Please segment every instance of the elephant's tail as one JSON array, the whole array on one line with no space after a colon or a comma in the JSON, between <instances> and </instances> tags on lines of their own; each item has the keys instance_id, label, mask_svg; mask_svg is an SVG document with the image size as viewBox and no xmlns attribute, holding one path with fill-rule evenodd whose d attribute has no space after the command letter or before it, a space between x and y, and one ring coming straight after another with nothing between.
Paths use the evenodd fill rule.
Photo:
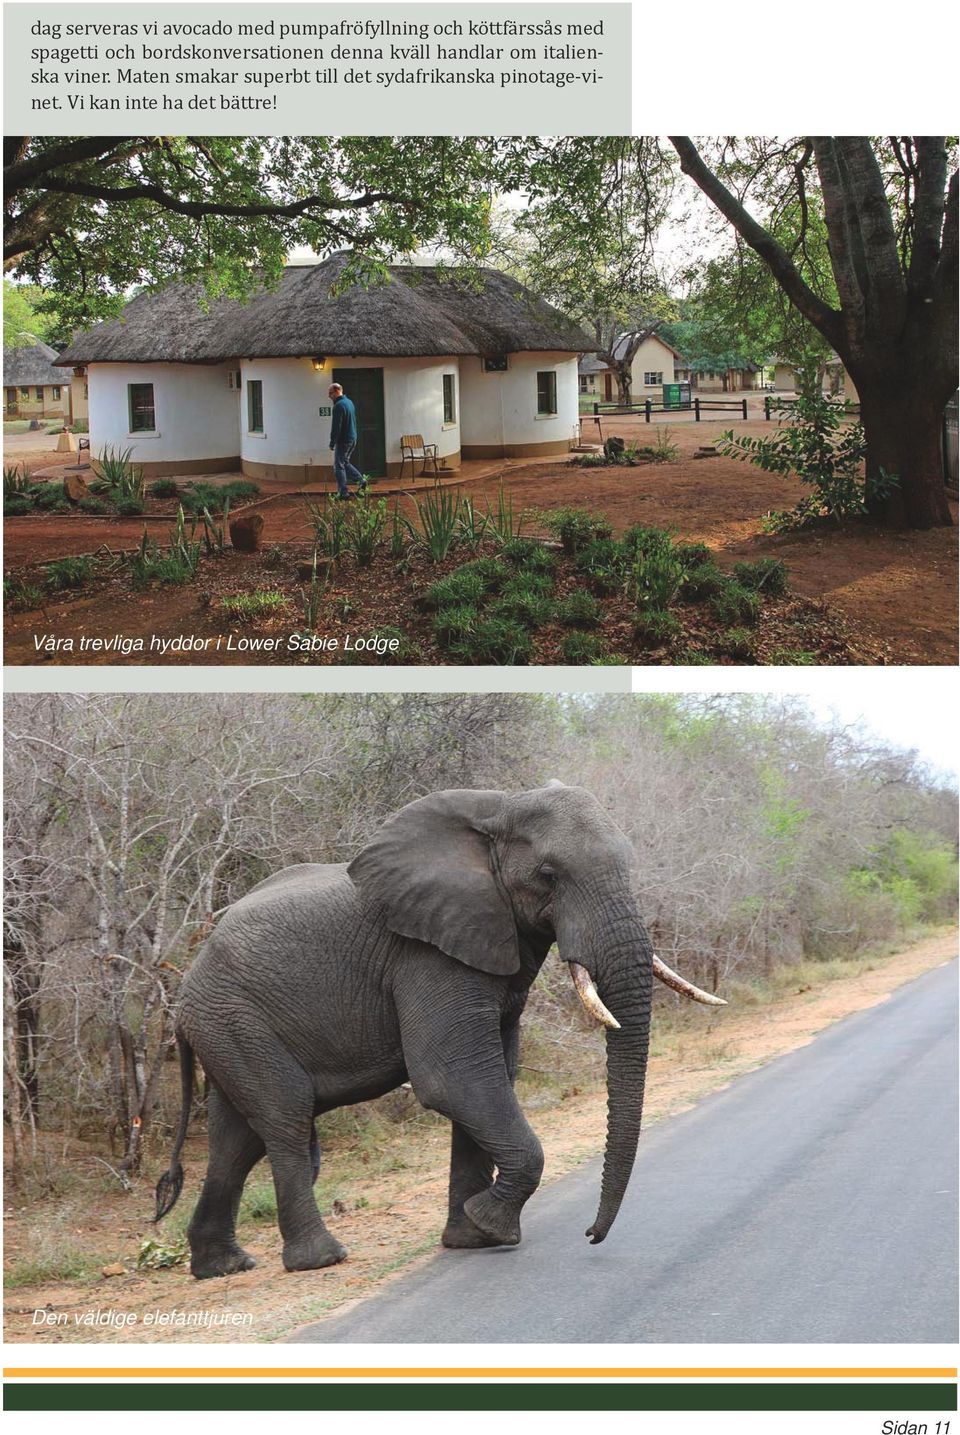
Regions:
<instances>
[{"instance_id":1,"label":"elephant's tail","mask_svg":"<svg viewBox=\"0 0 960 1435\"><path fill-rule=\"evenodd\" d=\"M181 1076L181 1114L169 1166L158 1182L156 1188L156 1207L154 1222L159 1222L175 1205L183 1188L184 1174L180 1156L187 1135L193 1092L194 1068L194 1056L192 1048L181 1034L177 1038Z\"/></svg>"}]
</instances>

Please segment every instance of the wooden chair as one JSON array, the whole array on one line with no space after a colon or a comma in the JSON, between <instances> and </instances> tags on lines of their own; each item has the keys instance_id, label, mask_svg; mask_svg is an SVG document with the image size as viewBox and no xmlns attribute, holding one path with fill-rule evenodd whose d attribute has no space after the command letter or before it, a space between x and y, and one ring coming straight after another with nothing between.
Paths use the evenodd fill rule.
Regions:
<instances>
[{"instance_id":1,"label":"wooden chair","mask_svg":"<svg viewBox=\"0 0 960 1435\"><path fill-rule=\"evenodd\" d=\"M438 445L434 443L425 443L422 434L406 434L400 438L401 456L401 467L399 476L402 481L405 463L410 460L412 477L416 478L415 465L416 459L422 459L421 477L426 475L428 464L432 465L432 472L436 474L440 473L438 451Z\"/></svg>"}]
</instances>

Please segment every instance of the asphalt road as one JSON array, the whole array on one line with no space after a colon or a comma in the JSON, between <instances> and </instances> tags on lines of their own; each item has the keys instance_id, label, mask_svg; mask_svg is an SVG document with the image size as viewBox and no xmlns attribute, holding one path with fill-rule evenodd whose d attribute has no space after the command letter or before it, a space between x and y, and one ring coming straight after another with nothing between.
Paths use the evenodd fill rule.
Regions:
<instances>
[{"instance_id":1,"label":"asphalt road","mask_svg":"<svg viewBox=\"0 0 960 1435\"><path fill-rule=\"evenodd\" d=\"M949 1342L957 1339L957 966L951 962L902 987L887 1002L839 1022L815 1039L646 1132L619 1219L604 1244L591 1248L582 1234L593 1218L600 1183L597 1161L534 1196L524 1216L524 1242L515 1249L444 1253L343 1314L295 1333L297 1342Z\"/></svg>"}]
</instances>

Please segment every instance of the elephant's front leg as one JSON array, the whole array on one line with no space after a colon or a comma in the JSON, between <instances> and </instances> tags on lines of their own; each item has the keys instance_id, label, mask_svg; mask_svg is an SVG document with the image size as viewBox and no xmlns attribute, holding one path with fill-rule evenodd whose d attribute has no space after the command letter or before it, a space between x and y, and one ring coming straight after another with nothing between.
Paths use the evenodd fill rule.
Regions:
<instances>
[{"instance_id":1,"label":"elephant's front leg","mask_svg":"<svg viewBox=\"0 0 960 1435\"><path fill-rule=\"evenodd\" d=\"M499 1012L492 1003L482 1003L476 1012L463 1013L463 992L456 993L460 1010L456 1017L445 1011L441 993L434 989L430 1021L425 1021L422 1006L413 1024L401 1023L404 1054L412 1087L423 1105L448 1117L459 1130L455 1137L457 1226L466 1220L485 1238L473 1244L514 1245L520 1241L520 1212L539 1184L543 1163L542 1146L521 1111L508 1074L500 1031ZM490 1180L494 1166L497 1172L495 1182ZM473 1193L463 1194L469 1184Z\"/></svg>"},{"instance_id":2,"label":"elephant's front leg","mask_svg":"<svg viewBox=\"0 0 960 1435\"><path fill-rule=\"evenodd\" d=\"M497 1243L482 1232L464 1213L464 1205L469 1199L490 1187L494 1177L494 1163L492 1158L457 1121L452 1122L450 1172L448 1195L448 1218L441 1238L444 1246L455 1249L474 1249L486 1247ZM518 1066L519 1044L519 1027L515 1022L503 1035L504 1058L511 1086L515 1081Z\"/></svg>"}]
</instances>

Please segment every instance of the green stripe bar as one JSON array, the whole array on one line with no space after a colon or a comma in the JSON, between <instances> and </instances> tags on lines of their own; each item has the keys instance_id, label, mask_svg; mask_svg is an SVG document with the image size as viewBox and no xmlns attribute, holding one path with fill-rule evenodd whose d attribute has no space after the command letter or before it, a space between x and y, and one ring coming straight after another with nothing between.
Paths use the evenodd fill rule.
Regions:
<instances>
[{"instance_id":1,"label":"green stripe bar","mask_svg":"<svg viewBox=\"0 0 960 1435\"><path fill-rule=\"evenodd\" d=\"M4 1388L5 1408L12 1411L130 1411L153 1410L190 1411L429 1411L438 1410L535 1411L636 1411L647 1410L778 1411L783 1410L948 1412L957 1410L957 1384L944 1383L699 1383L606 1383L600 1384L540 1383L332 1383L311 1381L302 1383L96 1382L7 1382Z\"/></svg>"}]
</instances>

